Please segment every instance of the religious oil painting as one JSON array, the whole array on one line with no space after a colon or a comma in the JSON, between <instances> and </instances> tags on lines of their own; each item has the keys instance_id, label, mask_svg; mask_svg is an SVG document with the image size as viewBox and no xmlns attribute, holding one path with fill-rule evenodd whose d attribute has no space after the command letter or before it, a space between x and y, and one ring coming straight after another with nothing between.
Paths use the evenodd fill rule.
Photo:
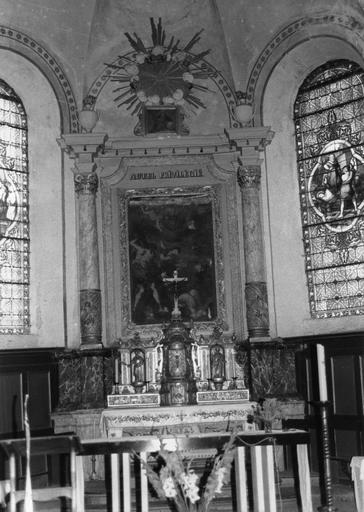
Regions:
<instances>
[{"instance_id":1,"label":"religious oil painting","mask_svg":"<svg viewBox=\"0 0 364 512\"><path fill-rule=\"evenodd\" d=\"M176 301L183 321L199 321L204 322L216 319L217 302L216 297L213 211L211 197L207 194L189 194L166 196L137 196L129 198L128 207L128 233L131 310L131 321L136 324L156 324L169 321ZM178 276L177 280L172 280L174 276Z\"/></svg>"}]
</instances>

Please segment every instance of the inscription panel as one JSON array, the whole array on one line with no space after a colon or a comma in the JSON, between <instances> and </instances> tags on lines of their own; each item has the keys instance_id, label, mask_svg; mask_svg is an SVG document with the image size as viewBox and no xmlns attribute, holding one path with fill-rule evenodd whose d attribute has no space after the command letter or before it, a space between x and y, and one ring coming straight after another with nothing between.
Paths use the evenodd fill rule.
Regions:
<instances>
[{"instance_id":1,"label":"inscription panel","mask_svg":"<svg viewBox=\"0 0 364 512\"><path fill-rule=\"evenodd\" d=\"M159 169L151 170L150 169L146 172L132 172L130 175L130 181L154 180L175 179L198 178L204 178L204 173L202 168L183 168L178 170L174 169L169 169L163 170Z\"/></svg>"}]
</instances>

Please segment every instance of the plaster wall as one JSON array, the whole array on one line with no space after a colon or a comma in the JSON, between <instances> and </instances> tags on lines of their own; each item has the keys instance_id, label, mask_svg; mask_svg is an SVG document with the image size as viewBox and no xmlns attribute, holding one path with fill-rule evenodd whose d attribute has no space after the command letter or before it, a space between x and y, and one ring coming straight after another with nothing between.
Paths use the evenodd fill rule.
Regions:
<instances>
[{"instance_id":1,"label":"plaster wall","mask_svg":"<svg viewBox=\"0 0 364 512\"><path fill-rule=\"evenodd\" d=\"M266 178L264 182L267 188L264 194L266 198L264 207L268 224L266 228L266 240L270 240L271 254L271 287L276 315L276 323L277 335L282 337L334 333L361 330L363 323L361 316L325 319L312 319L310 316L303 247L298 185L298 174L295 149L295 130L293 120L293 106L299 87L308 74L322 64L330 60L344 58L354 60L363 66L363 60L353 47L341 39L323 37L309 40L294 48L281 60L272 73L265 90L263 109L264 124L271 126L275 133L275 137L266 152Z\"/></svg>"},{"instance_id":2,"label":"plaster wall","mask_svg":"<svg viewBox=\"0 0 364 512\"><path fill-rule=\"evenodd\" d=\"M361 0L304 0L300 1L280 0L257 0L246 5L240 0L140 0L61 0L0 0L1 25L19 30L36 40L55 57L69 79L79 108L94 81L105 71L105 64L130 51L130 45L124 32L136 32L147 45L151 44L150 17L161 17L168 39L172 36L187 43L196 32L202 30L201 39L194 48L196 53L207 49L212 51L205 59L222 73L232 90L245 90L251 72L259 56L281 30L297 19L313 17L319 13L351 16L355 19L361 19L364 13ZM204 96L209 105L207 111L201 110L189 122L192 134L217 133L227 126L226 108L221 94L209 79L213 92ZM110 91L104 92L97 106L102 114L97 130L102 131L107 127L110 136L123 136L131 134L137 120L115 105ZM308 22L303 37L312 37L312 28ZM325 31L331 33L330 23Z\"/></svg>"},{"instance_id":3,"label":"plaster wall","mask_svg":"<svg viewBox=\"0 0 364 512\"><path fill-rule=\"evenodd\" d=\"M63 346L65 342L65 312L64 308L65 286L64 278L65 266L64 224L65 220L63 201L64 188L61 153L56 141L60 133L60 116L55 96L48 82L35 66L16 53L1 49L0 58L1 78L11 86L22 100L28 119L29 192L30 202L30 301L31 331L30 335L0 335L0 348L29 348ZM65 214L69 222L70 213Z\"/></svg>"},{"instance_id":4,"label":"plaster wall","mask_svg":"<svg viewBox=\"0 0 364 512\"><path fill-rule=\"evenodd\" d=\"M208 59L213 64L229 79L231 78L230 66L226 50L224 35L217 10L212 0L147 0L142 2L133 0L110 0L96 2L96 6L90 38L88 57L88 76L90 80L94 79L95 73L103 69L105 59L113 59L122 54L130 51L130 45L123 32L129 32L132 36L135 31L147 47L152 45L150 23L149 19L153 17L156 22L161 18L163 27L166 31L166 43L174 36L176 42L179 38L182 45L187 43L195 33L203 29L200 40L194 47L197 53L208 49L212 49Z\"/></svg>"},{"instance_id":5,"label":"plaster wall","mask_svg":"<svg viewBox=\"0 0 364 512\"><path fill-rule=\"evenodd\" d=\"M324 12L350 15L358 17L363 15L362 0L302 0L298 1L284 0L256 0L248 5L241 0L159 0L54 0L0 0L1 25L21 30L45 45L59 60L72 84L79 103L93 81L104 68L104 63L129 50L129 44L123 32L137 32L143 40L150 40L149 17L161 17L168 35L174 35L182 41L189 40L196 31L204 29L201 40L196 47L199 51L210 47L212 51L208 60L218 68L237 89L243 88L254 63L260 53L278 31L296 19Z\"/></svg>"},{"instance_id":6,"label":"plaster wall","mask_svg":"<svg viewBox=\"0 0 364 512\"><path fill-rule=\"evenodd\" d=\"M55 56L62 67L71 83L75 94L77 98L82 98L83 92L83 80L85 69L85 56L87 52L94 11L94 0L61 0L30 0L0 0L0 13L1 25L20 30L33 38L48 49L51 55Z\"/></svg>"},{"instance_id":7,"label":"plaster wall","mask_svg":"<svg viewBox=\"0 0 364 512\"><path fill-rule=\"evenodd\" d=\"M99 3L95 14L94 29L91 34L88 61L87 82L90 88L97 75L105 73L105 62L112 63L118 56L128 54L133 49L124 34L125 30L132 35L136 33L147 47L152 46L151 29L149 20L152 16L157 24L158 17L162 17L162 26L166 33L166 45L174 37L174 41L181 40L180 48L184 47L196 33L203 29L200 40L191 50L195 54L211 49L211 53L205 59L221 72L228 84L232 84L232 75L225 42L225 38L219 18L219 14L211 0L175 2L150 0L139 4L131 0L127 0L122 3L112 0L106 4ZM213 79L207 79L202 82L209 87L210 92L196 95L209 107L205 109L198 109L195 114L186 107L186 123L191 135L200 134L219 133L229 126L229 118L224 98ZM119 83L108 81L99 96L96 105L101 114L96 130L107 132L110 137L119 137L132 136L134 128L138 120L137 116L132 116L125 106L118 107L114 100L121 92L113 93Z\"/></svg>"},{"instance_id":8,"label":"plaster wall","mask_svg":"<svg viewBox=\"0 0 364 512\"><path fill-rule=\"evenodd\" d=\"M226 0L216 0L223 26L236 89L244 91L251 71L260 54L278 32L291 23L298 19L305 17L309 19L319 13L334 14L332 13L351 15L358 18L363 15L363 9L359 0L302 0L298 1L286 0L257 0L249 3L249 9L242 1L226 2ZM308 23L305 32L305 36L310 38L311 28Z\"/></svg>"}]
</instances>

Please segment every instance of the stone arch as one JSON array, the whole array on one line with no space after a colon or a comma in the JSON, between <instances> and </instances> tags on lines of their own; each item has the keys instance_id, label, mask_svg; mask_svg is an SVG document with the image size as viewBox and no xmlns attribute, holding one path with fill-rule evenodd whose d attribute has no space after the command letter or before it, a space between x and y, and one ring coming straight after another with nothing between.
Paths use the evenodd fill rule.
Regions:
<instances>
[{"instance_id":1,"label":"stone arch","mask_svg":"<svg viewBox=\"0 0 364 512\"><path fill-rule=\"evenodd\" d=\"M361 22L351 16L336 14L321 14L316 16L306 17L297 20L285 27L278 33L274 37L265 47L260 54L253 67L248 80L246 91L248 101L254 103L257 107L254 114L254 123L256 126L263 124L263 107L264 95L266 87L271 75L278 64L289 52L299 45L311 40L319 38L332 38L351 46L353 52L360 60L360 53L363 53L364 44L364 40L362 35L364 26Z\"/></svg>"},{"instance_id":2,"label":"stone arch","mask_svg":"<svg viewBox=\"0 0 364 512\"><path fill-rule=\"evenodd\" d=\"M69 81L62 67L54 56L43 46L27 35L17 30L4 26L0 26L0 47L19 54L31 61L49 81L57 99L60 111L61 119L61 130L65 133L79 131L77 109L76 101Z\"/></svg>"}]
</instances>

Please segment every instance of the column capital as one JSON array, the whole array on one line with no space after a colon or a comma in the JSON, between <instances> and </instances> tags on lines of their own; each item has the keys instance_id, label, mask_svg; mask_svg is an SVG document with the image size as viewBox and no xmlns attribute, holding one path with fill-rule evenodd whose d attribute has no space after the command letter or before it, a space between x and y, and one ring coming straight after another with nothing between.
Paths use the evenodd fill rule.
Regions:
<instances>
[{"instance_id":1,"label":"column capital","mask_svg":"<svg viewBox=\"0 0 364 512\"><path fill-rule=\"evenodd\" d=\"M261 126L259 127L251 127L235 128L225 129L225 133L231 145L235 146L242 156L244 156L245 150L254 150L254 152L258 152L263 151L266 146L273 140L274 132L268 127Z\"/></svg>"},{"instance_id":2,"label":"column capital","mask_svg":"<svg viewBox=\"0 0 364 512\"><path fill-rule=\"evenodd\" d=\"M107 139L107 134L103 133L83 133L81 134L63 134L57 141L59 145L70 157L70 158L76 160L74 172L82 172L80 168L81 166L85 167L89 164L93 163L95 158L104 147L104 145ZM85 172L90 172L90 168L88 168Z\"/></svg>"},{"instance_id":3,"label":"column capital","mask_svg":"<svg viewBox=\"0 0 364 512\"><path fill-rule=\"evenodd\" d=\"M261 169L260 165L255 165L245 166L239 165L237 172L237 180L240 188L259 188L261 179Z\"/></svg>"},{"instance_id":4,"label":"column capital","mask_svg":"<svg viewBox=\"0 0 364 512\"><path fill-rule=\"evenodd\" d=\"M91 172L87 174L83 173L78 173L74 175L75 190L77 194L96 194L98 189L98 177L95 172Z\"/></svg>"}]
</instances>

